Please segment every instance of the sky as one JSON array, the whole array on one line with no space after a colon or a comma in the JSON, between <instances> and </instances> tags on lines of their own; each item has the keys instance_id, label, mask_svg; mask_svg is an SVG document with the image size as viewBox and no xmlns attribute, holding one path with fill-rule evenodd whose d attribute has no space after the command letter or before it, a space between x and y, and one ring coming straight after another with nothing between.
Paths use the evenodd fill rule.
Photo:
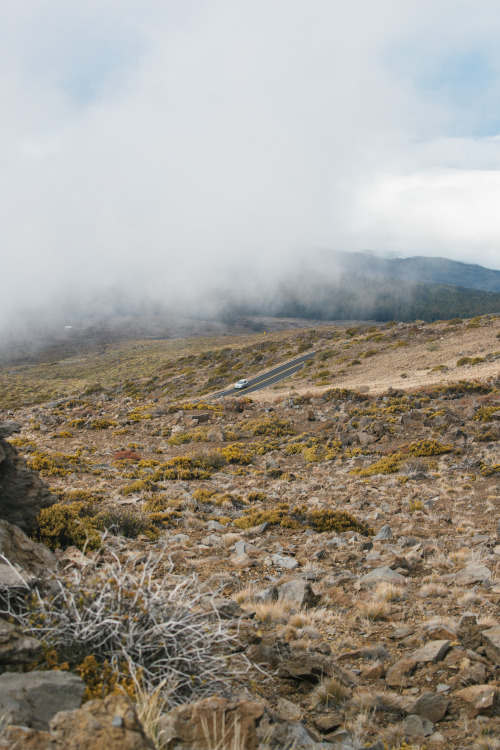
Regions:
<instances>
[{"instance_id":1,"label":"sky","mask_svg":"<svg viewBox=\"0 0 500 750\"><path fill-rule=\"evenodd\" d=\"M497 0L311 0L84 0L2 0L0 7L0 322L7 323L26 311L34 315L68 302L85 306L125 289L130 299L195 300L227 283L247 289L268 284L315 249L359 250L398 256L420 255L439 256L500 269L500 5Z\"/></svg>"}]
</instances>

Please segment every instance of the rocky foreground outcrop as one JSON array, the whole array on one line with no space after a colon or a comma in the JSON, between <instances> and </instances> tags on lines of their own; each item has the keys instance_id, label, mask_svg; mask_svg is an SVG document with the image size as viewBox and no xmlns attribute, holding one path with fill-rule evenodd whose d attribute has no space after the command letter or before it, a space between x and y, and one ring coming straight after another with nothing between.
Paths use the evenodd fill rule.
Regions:
<instances>
[{"instance_id":1,"label":"rocky foreground outcrop","mask_svg":"<svg viewBox=\"0 0 500 750\"><path fill-rule=\"evenodd\" d=\"M0 516L11 523L15 524L28 534L32 533L36 528L36 520L40 510L53 504L55 500L48 487L40 478L38 474L28 468L25 461L18 453L15 447L5 439L16 433L20 432L21 424L13 420L0 422Z\"/></svg>"}]
</instances>

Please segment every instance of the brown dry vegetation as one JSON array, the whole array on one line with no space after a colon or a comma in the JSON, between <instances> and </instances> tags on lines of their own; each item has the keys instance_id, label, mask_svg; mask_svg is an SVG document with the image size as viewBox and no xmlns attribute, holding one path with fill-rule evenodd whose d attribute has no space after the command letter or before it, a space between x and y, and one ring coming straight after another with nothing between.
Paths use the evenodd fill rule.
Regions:
<instances>
[{"instance_id":1,"label":"brown dry vegetation","mask_svg":"<svg viewBox=\"0 0 500 750\"><path fill-rule=\"evenodd\" d=\"M241 646L254 666L246 679L234 687L266 699L274 712L284 712L282 698L294 703L303 721L326 739L334 740L334 711L341 726L371 742L381 736L394 748L412 704L422 693L439 691L450 700L445 717L435 722L430 747L458 748L483 732L498 733L500 724L494 712L478 712L477 727L471 728L472 707L457 694L464 686L477 683L498 686L497 671L480 640L475 645L460 634L459 623L464 611L476 613L480 631L495 624L500 596L500 555L496 525L500 513L499 474L500 345L498 316L486 316L471 322L315 328L215 339L117 344L94 356L10 365L0 372L0 418L16 418L23 424L22 436L12 440L57 493L60 505L45 514L39 536L52 546L83 545L89 537L96 543L104 529L127 536L131 554L168 547L175 575L195 574L242 607ZM276 387L239 400L211 400L209 394L244 376L254 375L312 348L319 351L312 363ZM410 658L429 640L450 640L448 651L436 662L417 662L395 683L389 670L402 658ZM304 605L285 594L277 601L262 602L261 591L288 581L308 580L316 596ZM324 679L295 677L285 670L293 657L324 665ZM391 570L395 580L374 586L363 578L373 569ZM378 541L375 535L387 524L393 537ZM57 519L67 518L66 535L58 534Z\"/></svg>"}]
</instances>

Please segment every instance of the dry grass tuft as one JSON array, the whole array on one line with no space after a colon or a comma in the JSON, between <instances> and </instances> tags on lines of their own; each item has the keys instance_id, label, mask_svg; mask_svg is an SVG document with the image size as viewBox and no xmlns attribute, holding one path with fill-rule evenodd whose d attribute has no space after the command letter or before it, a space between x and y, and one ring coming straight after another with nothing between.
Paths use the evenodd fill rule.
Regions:
<instances>
[{"instance_id":1,"label":"dry grass tuft","mask_svg":"<svg viewBox=\"0 0 500 750\"><path fill-rule=\"evenodd\" d=\"M377 585L374 591L373 595L375 599L383 600L387 602L400 601L405 597L405 591L402 586L398 586L389 582L382 582Z\"/></svg>"},{"instance_id":2,"label":"dry grass tuft","mask_svg":"<svg viewBox=\"0 0 500 750\"><path fill-rule=\"evenodd\" d=\"M429 583L422 586L419 591L419 595L423 598L437 598L444 597L448 595L448 591L447 587L443 584L437 583Z\"/></svg>"},{"instance_id":3,"label":"dry grass tuft","mask_svg":"<svg viewBox=\"0 0 500 750\"><path fill-rule=\"evenodd\" d=\"M353 695L351 707L357 711L371 711L375 713L381 713L399 716L404 713L404 703L403 698L396 693L391 691L381 690L372 690L365 688L361 688Z\"/></svg>"},{"instance_id":4,"label":"dry grass tuft","mask_svg":"<svg viewBox=\"0 0 500 750\"><path fill-rule=\"evenodd\" d=\"M316 707L320 706L329 707L341 707L347 702L352 692L336 678L332 677L324 680L311 692L310 697L311 706Z\"/></svg>"},{"instance_id":5,"label":"dry grass tuft","mask_svg":"<svg viewBox=\"0 0 500 750\"><path fill-rule=\"evenodd\" d=\"M360 602L358 606L359 610L359 616L363 621L371 622L384 621L388 619L390 609L386 600L380 599L382 600L374 600L366 602Z\"/></svg>"},{"instance_id":6,"label":"dry grass tuft","mask_svg":"<svg viewBox=\"0 0 500 750\"><path fill-rule=\"evenodd\" d=\"M283 624L287 622L292 608L291 603L284 600L277 602L270 602L258 603L255 607L255 614L254 619L265 624Z\"/></svg>"}]
</instances>

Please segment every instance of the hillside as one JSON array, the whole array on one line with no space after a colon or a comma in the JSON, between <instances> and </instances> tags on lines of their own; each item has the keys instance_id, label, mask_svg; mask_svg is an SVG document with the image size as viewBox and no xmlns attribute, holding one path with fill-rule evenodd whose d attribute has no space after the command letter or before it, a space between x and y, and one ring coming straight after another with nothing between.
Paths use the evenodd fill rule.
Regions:
<instances>
[{"instance_id":1,"label":"hillside","mask_svg":"<svg viewBox=\"0 0 500 750\"><path fill-rule=\"evenodd\" d=\"M323 251L317 255L326 266L337 266L346 274L357 273L361 268L364 273L373 277L418 282L429 284L443 284L500 293L500 271L483 267L476 264L465 263L438 257L415 256L404 258L386 258L367 253L331 251Z\"/></svg>"},{"instance_id":2,"label":"hillside","mask_svg":"<svg viewBox=\"0 0 500 750\"><path fill-rule=\"evenodd\" d=\"M78 352L51 349L23 361L4 362L0 371L0 419L17 420L23 429L8 440L49 485L57 503L41 512L38 539L57 551L59 564L83 582L102 580L103 591L114 569L153 591L155 580L192 586L191 610L208 634L220 631L219 642L209 644L225 661L210 661L210 680L191 653L192 684L187 692L167 682L158 725L172 729L175 701L182 703L202 738L195 747L218 750L416 748L425 743L428 750L486 747L500 732L498 668L500 633L499 533L500 317L491 315L472 319L376 325L325 326L184 339L120 341ZM102 697L122 683L139 707L145 700L130 681L130 667L110 658L113 670L104 669L105 650L96 654L98 666L89 671L91 649L76 639L74 650L62 650L53 633L39 665L50 670L67 660L69 671L81 674L92 697ZM241 377L260 372L310 349L318 353L298 374L250 397L220 401L209 396ZM211 689L230 700L245 730L237 741L233 724L225 739L214 735L216 702L203 723L193 706ZM24 620L17 615L27 634L36 635L36 602ZM48 597L42 617L54 616ZM126 617L146 617L132 606ZM190 747L175 738L169 747Z\"/></svg>"}]
</instances>

